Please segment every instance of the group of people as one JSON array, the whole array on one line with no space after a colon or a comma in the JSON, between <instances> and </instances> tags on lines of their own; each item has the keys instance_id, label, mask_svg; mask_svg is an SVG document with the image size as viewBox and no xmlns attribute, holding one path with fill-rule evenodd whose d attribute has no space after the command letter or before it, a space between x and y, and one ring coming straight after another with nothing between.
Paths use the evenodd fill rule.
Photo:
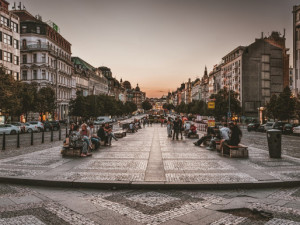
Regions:
<instances>
[{"instance_id":1,"label":"group of people","mask_svg":"<svg viewBox=\"0 0 300 225\"><path fill-rule=\"evenodd\" d=\"M106 124L102 124L101 126L95 134L94 131L94 127L92 123L88 125L84 123L80 126L73 123L70 125L69 136L70 142L74 145L82 148L81 155L83 157L91 155L91 153L89 153L89 150L98 149L100 146L100 141L104 141L104 146L111 145L112 138L113 139L117 141L119 140L115 137L115 136L112 131L112 126L110 126L107 122ZM93 149L92 145L96 146Z\"/></svg>"},{"instance_id":2,"label":"group of people","mask_svg":"<svg viewBox=\"0 0 300 225\"><path fill-rule=\"evenodd\" d=\"M177 140L179 139L179 135L180 133L181 139L183 139L183 135L182 132L184 131L187 136L189 137L193 134L196 134L197 132L196 126L195 125L188 122L186 124L178 115L173 122L170 116L167 121L167 129L168 137L172 138L172 140ZM173 132L173 136L172 134Z\"/></svg>"},{"instance_id":3,"label":"group of people","mask_svg":"<svg viewBox=\"0 0 300 225\"><path fill-rule=\"evenodd\" d=\"M215 149L216 147L216 142L220 140L221 149L225 154L230 152L229 151L228 145L232 146L236 146L240 143L242 136L242 132L238 126L236 122L229 122L229 126L225 123L223 127L219 130L218 127L207 127L207 134L199 139L198 141L194 143L194 145L199 146L203 143L209 141L209 145L208 149Z\"/></svg>"}]
</instances>

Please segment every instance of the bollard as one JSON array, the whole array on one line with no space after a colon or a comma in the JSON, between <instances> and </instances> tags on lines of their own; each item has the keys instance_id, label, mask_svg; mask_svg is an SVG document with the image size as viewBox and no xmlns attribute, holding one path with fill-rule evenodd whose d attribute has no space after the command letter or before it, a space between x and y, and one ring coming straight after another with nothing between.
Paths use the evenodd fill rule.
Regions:
<instances>
[{"instance_id":1,"label":"bollard","mask_svg":"<svg viewBox=\"0 0 300 225\"><path fill-rule=\"evenodd\" d=\"M3 141L2 146L2 150L5 150L6 145L5 140L6 142L6 138L5 135L6 135L4 131L3 136Z\"/></svg>"},{"instance_id":2,"label":"bollard","mask_svg":"<svg viewBox=\"0 0 300 225\"><path fill-rule=\"evenodd\" d=\"M61 139L61 128L59 128L59 142Z\"/></svg>"},{"instance_id":3,"label":"bollard","mask_svg":"<svg viewBox=\"0 0 300 225\"><path fill-rule=\"evenodd\" d=\"M44 143L44 130L43 128L42 135L42 143Z\"/></svg>"},{"instance_id":4,"label":"bollard","mask_svg":"<svg viewBox=\"0 0 300 225\"><path fill-rule=\"evenodd\" d=\"M51 129L51 142L53 142L53 129Z\"/></svg>"},{"instance_id":5,"label":"bollard","mask_svg":"<svg viewBox=\"0 0 300 225\"><path fill-rule=\"evenodd\" d=\"M17 137L17 148L20 148L20 132L18 130Z\"/></svg>"},{"instance_id":6,"label":"bollard","mask_svg":"<svg viewBox=\"0 0 300 225\"><path fill-rule=\"evenodd\" d=\"M33 145L33 131L31 131L31 145Z\"/></svg>"}]
</instances>

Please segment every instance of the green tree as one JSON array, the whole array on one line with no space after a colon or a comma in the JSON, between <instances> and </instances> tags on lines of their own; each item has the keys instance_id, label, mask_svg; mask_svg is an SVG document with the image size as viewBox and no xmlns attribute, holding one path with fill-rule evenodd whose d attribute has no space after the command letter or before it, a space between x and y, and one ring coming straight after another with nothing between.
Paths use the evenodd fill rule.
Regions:
<instances>
[{"instance_id":1,"label":"green tree","mask_svg":"<svg viewBox=\"0 0 300 225\"><path fill-rule=\"evenodd\" d=\"M224 117L227 117L227 114L229 110L229 92L230 94L230 110L231 114L240 115L241 113L241 109L240 102L238 99L238 94L235 92L231 90L230 89L230 93L226 88L221 90L216 94L214 94L210 96L210 99L216 99L215 102L215 108L212 112L212 114L216 119L220 120Z\"/></svg>"},{"instance_id":2,"label":"green tree","mask_svg":"<svg viewBox=\"0 0 300 225\"><path fill-rule=\"evenodd\" d=\"M279 115L278 112L278 99L277 95L273 94L270 99L270 100L266 105L266 116L269 118L271 118L275 120L276 118L277 120Z\"/></svg>"},{"instance_id":3,"label":"green tree","mask_svg":"<svg viewBox=\"0 0 300 225\"><path fill-rule=\"evenodd\" d=\"M54 114L54 113L56 109L56 102L55 91L50 87L43 87L38 91L37 96L37 111L41 114L49 113Z\"/></svg>"},{"instance_id":4,"label":"green tree","mask_svg":"<svg viewBox=\"0 0 300 225\"><path fill-rule=\"evenodd\" d=\"M282 93L281 92L277 101L278 107L278 116L280 120L288 120L288 121L294 116L296 107L296 98L294 98L291 91L289 87L285 87Z\"/></svg>"},{"instance_id":5,"label":"green tree","mask_svg":"<svg viewBox=\"0 0 300 225\"><path fill-rule=\"evenodd\" d=\"M146 99L143 103L142 101L142 108L146 111L153 109L152 108L152 107L151 103L147 100Z\"/></svg>"},{"instance_id":6,"label":"green tree","mask_svg":"<svg viewBox=\"0 0 300 225\"><path fill-rule=\"evenodd\" d=\"M28 113L30 112L34 112L37 110L37 106L38 96L37 98L38 90L37 83L33 82L34 83L20 83L19 87L19 91L18 95L20 100L20 109L21 113L25 115L26 121L28 120Z\"/></svg>"},{"instance_id":7,"label":"green tree","mask_svg":"<svg viewBox=\"0 0 300 225\"><path fill-rule=\"evenodd\" d=\"M77 91L76 93L76 97L75 99L71 99L69 105L69 114L70 116L81 117L85 117L87 112L86 111L86 103L85 98L80 91Z\"/></svg>"},{"instance_id":8,"label":"green tree","mask_svg":"<svg viewBox=\"0 0 300 225\"><path fill-rule=\"evenodd\" d=\"M0 66L0 108L3 114L15 115L20 113L20 99L18 98L18 94L20 83L19 81L15 81L12 75L8 74L6 74L4 69Z\"/></svg>"}]
</instances>

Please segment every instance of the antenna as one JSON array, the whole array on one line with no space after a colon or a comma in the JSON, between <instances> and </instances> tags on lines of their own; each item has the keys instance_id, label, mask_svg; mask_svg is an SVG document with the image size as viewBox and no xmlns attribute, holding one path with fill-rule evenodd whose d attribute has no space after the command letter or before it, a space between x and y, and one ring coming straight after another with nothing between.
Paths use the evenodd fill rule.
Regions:
<instances>
[{"instance_id":1,"label":"antenna","mask_svg":"<svg viewBox=\"0 0 300 225\"><path fill-rule=\"evenodd\" d=\"M14 11L16 8L16 2L14 2L14 4L12 8Z\"/></svg>"},{"instance_id":2,"label":"antenna","mask_svg":"<svg viewBox=\"0 0 300 225\"><path fill-rule=\"evenodd\" d=\"M24 3L23 5L23 10L26 10Z\"/></svg>"},{"instance_id":3,"label":"antenna","mask_svg":"<svg viewBox=\"0 0 300 225\"><path fill-rule=\"evenodd\" d=\"M20 1L19 4L18 9L21 10L21 6L22 6Z\"/></svg>"}]
</instances>

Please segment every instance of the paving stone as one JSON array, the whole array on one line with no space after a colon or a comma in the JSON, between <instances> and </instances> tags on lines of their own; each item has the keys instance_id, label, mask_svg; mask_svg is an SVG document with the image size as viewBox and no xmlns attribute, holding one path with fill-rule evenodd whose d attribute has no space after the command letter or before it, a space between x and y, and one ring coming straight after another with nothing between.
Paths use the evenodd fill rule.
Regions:
<instances>
[{"instance_id":1,"label":"paving stone","mask_svg":"<svg viewBox=\"0 0 300 225\"><path fill-rule=\"evenodd\" d=\"M42 202L43 200L33 195L25 195L27 196L17 197L10 197L11 200L17 204L21 204L36 203Z\"/></svg>"}]
</instances>

